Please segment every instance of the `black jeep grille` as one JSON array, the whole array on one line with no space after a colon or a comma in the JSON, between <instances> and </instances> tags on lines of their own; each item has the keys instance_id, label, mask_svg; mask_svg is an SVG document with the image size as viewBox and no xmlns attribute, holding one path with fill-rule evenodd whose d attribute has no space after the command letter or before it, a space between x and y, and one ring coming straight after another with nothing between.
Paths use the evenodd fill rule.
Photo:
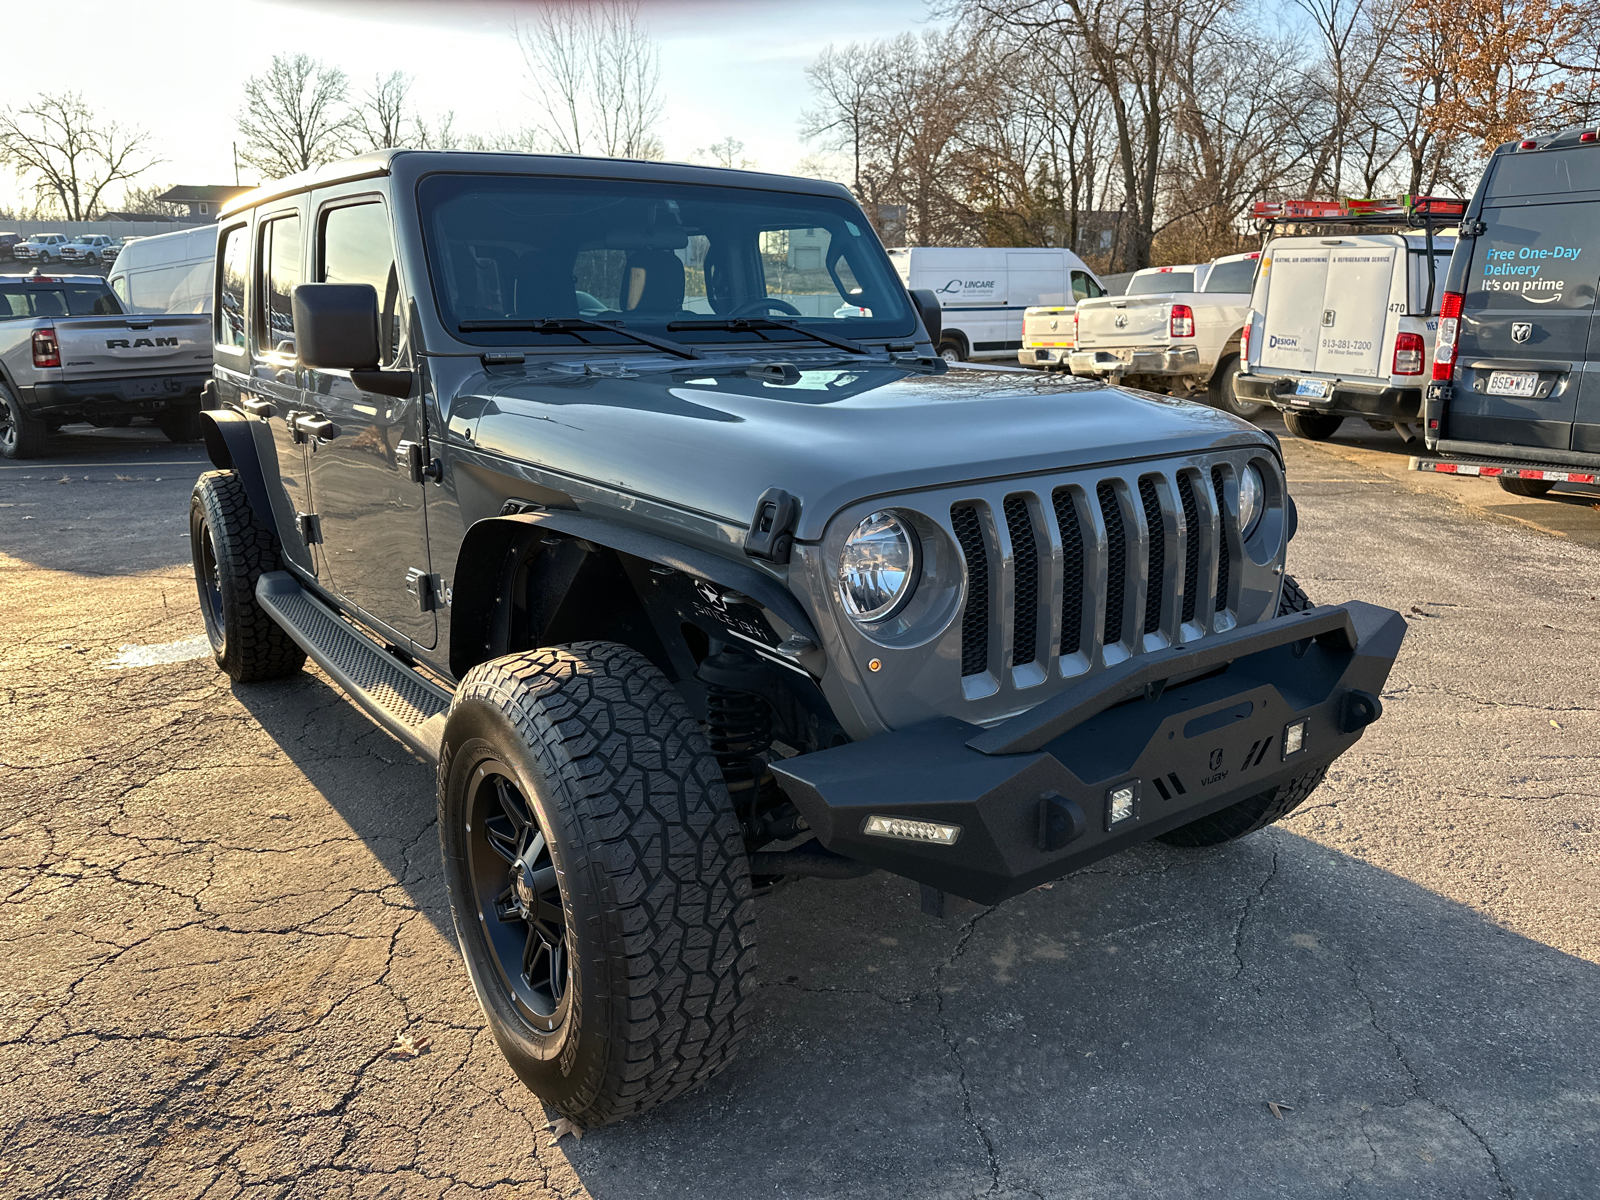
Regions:
<instances>
[{"instance_id":1,"label":"black jeep grille","mask_svg":"<svg viewBox=\"0 0 1600 1200\"><path fill-rule=\"evenodd\" d=\"M1107 581L1105 623L1103 641L1107 646L1122 641L1127 569L1127 547L1122 514L1115 487L1110 481L1101 481L1096 490L1105 526L1107 542Z\"/></svg>"},{"instance_id":2,"label":"black jeep grille","mask_svg":"<svg viewBox=\"0 0 1600 1200\"><path fill-rule=\"evenodd\" d=\"M1200 539L1199 515L1192 484L1187 473L1178 475L1178 490L1187 534L1185 554L1185 571L1184 594L1181 620L1186 623L1194 621L1199 585Z\"/></svg>"},{"instance_id":3,"label":"black jeep grille","mask_svg":"<svg viewBox=\"0 0 1600 1200\"><path fill-rule=\"evenodd\" d=\"M1014 609L1013 665L1021 665L1034 662L1037 657L1037 621L1039 606L1038 552L1033 525L1025 496L1013 494L1004 500L1004 511L1013 551Z\"/></svg>"},{"instance_id":4,"label":"black jeep grille","mask_svg":"<svg viewBox=\"0 0 1600 1200\"><path fill-rule=\"evenodd\" d=\"M1143 633L1148 634L1159 632L1161 625L1165 570L1165 525L1159 497L1152 477L1146 476L1139 479L1139 490L1147 527L1147 587Z\"/></svg>"},{"instance_id":5,"label":"black jeep grille","mask_svg":"<svg viewBox=\"0 0 1600 1200\"><path fill-rule=\"evenodd\" d=\"M973 505L958 505L951 509L951 522L966 560L967 592L962 622L962 676L982 675L988 669L989 603L990 586L987 549L981 517Z\"/></svg>"}]
</instances>

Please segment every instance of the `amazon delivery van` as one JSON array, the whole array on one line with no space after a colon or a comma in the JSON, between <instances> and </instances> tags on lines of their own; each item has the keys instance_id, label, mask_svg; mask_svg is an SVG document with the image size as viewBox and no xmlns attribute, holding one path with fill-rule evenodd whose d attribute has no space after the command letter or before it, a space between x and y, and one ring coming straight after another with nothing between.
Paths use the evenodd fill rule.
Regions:
<instances>
[{"instance_id":1,"label":"amazon delivery van","mask_svg":"<svg viewBox=\"0 0 1600 1200\"><path fill-rule=\"evenodd\" d=\"M1016 360L1023 347L1023 321L1025 309L1044 306L1070 310L1076 297L1103 294L1104 286L1077 255L1062 248L967 248L919 247L890 249L889 256L906 287L931 289L940 299L943 322L939 351L946 360Z\"/></svg>"}]
</instances>

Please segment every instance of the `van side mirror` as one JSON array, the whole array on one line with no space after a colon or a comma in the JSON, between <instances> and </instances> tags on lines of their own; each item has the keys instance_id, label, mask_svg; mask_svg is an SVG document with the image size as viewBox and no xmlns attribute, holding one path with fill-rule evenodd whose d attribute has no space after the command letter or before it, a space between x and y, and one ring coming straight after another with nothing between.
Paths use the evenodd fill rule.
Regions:
<instances>
[{"instance_id":1,"label":"van side mirror","mask_svg":"<svg viewBox=\"0 0 1600 1200\"><path fill-rule=\"evenodd\" d=\"M942 332L942 309L936 294L930 289L913 289L910 294L919 316L933 346L937 350Z\"/></svg>"},{"instance_id":2,"label":"van side mirror","mask_svg":"<svg viewBox=\"0 0 1600 1200\"><path fill-rule=\"evenodd\" d=\"M292 301L296 350L301 361L306 367L339 370L377 369L380 357L378 297L375 288L367 284L310 283L297 285L292 291Z\"/></svg>"},{"instance_id":3,"label":"van side mirror","mask_svg":"<svg viewBox=\"0 0 1600 1200\"><path fill-rule=\"evenodd\" d=\"M312 369L347 370L357 388L396 398L407 398L416 382L413 371L380 370L381 350L378 297L375 288L368 284L309 283L296 286L291 294L295 332L295 349L302 364Z\"/></svg>"}]
</instances>

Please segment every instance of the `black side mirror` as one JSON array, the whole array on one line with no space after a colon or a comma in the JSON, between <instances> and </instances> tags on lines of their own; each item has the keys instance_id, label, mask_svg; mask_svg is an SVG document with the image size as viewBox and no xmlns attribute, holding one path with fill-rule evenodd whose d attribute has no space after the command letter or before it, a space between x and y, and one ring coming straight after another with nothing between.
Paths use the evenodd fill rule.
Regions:
<instances>
[{"instance_id":1,"label":"black side mirror","mask_svg":"<svg viewBox=\"0 0 1600 1200\"><path fill-rule=\"evenodd\" d=\"M399 398L409 397L415 380L413 372L380 370L379 305L375 288L367 284L312 283L295 286L292 295L296 350L302 364L313 369L348 370L357 388Z\"/></svg>"},{"instance_id":2,"label":"black side mirror","mask_svg":"<svg viewBox=\"0 0 1600 1200\"><path fill-rule=\"evenodd\" d=\"M375 288L366 284L309 283L296 286L292 293L296 351L300 360L306 367L339 370L377 369L380 357L378 297Z\"/></svg>"},{"instance_id":3,"label":"black side mirror","mask_svg":"<svg viewBox=\"0 0 1600 1200\"><path fill-rule=\"evenodd\" d=\"M913 289L910 294L919 316L933 346L937 351L942 331L942 308L936 295L931 289Z\"/></svg>"}]
</instances>

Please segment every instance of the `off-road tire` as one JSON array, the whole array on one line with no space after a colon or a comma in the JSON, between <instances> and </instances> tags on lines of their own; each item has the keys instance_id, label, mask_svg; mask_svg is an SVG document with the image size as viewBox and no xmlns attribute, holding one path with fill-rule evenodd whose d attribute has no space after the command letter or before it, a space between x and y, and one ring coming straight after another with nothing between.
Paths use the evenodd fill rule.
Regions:
<instances>
[{"instance_id":1,"label":"off-road tire","mask_svg":"<svg viewBox=\"0 0 1600 1200\"><path fill-rule=\"evenodd\" d=\"M1265 404L1242 400L1235 391L1234 380L1241 372L1241 364L1237 355L1230 355L1223 359L1209 384L1207 394L1208 403L1212 406L1247 420L1255 418L1266 408Z\"/></svg>"},{"instance_id":2,"label":"off-road tire","mask_svg":"<svg viewBox=\"0 0 1600 1200\"><path fill-rule=\"evenodd\" d=\"M1284 818L1303 802L1322 781L1327 767L1321 767L1291 779L1273 788L1158 836L1157 840L1171 845L1188 848L1214 846L1235 840ZM1277 615L1305 611L1315 606L1305 592L1292 577L1285 575Z\"/></svg>"},{"instance_id":3,"label":"off-road tire","mask_svg":"<svg viewBox=\"0 0 1600 1200\"><path fill-rule=\"evenodd\" d=\"M255 588L261 574L281 569L281 549L276 535L254 514L238 475L232 471L215 471L200 475L192 494L190 521L192 560L206 632L218 666L236 682L245 683L288 677L300 671L307 655L256 601Z\"/></svg>"},{"instance_id":4,"label":"off-road tire","mask_svg":"<svg viewBox=\"0 0 1600 1200\"><path fill-rule=\"evenodd\" d=\"M1498 481L1500 486L1505 492L1519 496L1533 498L1544 498L1554 486L1554 480L1535 480L1501 476Z\"/></svg>"},{"instance_id":5,"label":"off-road tire","mask_svg":"<svg viewBox=\"0 0 1600 1200\"><path fill-rule=\"evenodd\" d=\"M0 456L11 459L29 459L38 457L44 453L50 431L44 421L29 415L24 411L18 398L6 383L0 381L0 404L4 410L0 415Z\"/></svg>"},{"instance_id":6,"label":"off-road tire","mask_svg":"<svg viewBox=\"0 0 1600 1200\"><path fill-rule=\"evenodd\" d=\"M156 418L156 424L169 441L180 444L196 442L202 439L204 432L199 407L182 407L164 410Z\"/></svg>"},{"instance_id":7,"label":"off-road tire","mask_svg":"<svg viewBox=\"0 0 1600 1200\"><path fill-rule=\"evenodd\" d=\"M582 642L505 656L472 668L461 682L444 731L439 766L439 823L446 885L463 956L491 1032L517 1075L538 1096L580 1127L589 1128L645 1111L710 1078L730 1062L750 1020L755 982L754 904L742 836L720 769L702 732L667 679L643 655L616 643ZM529 1019L491 936L489 911L500 902L486 898L482 844L469 826L477 789L490 771L507 775L532 812L559 878L569 1006ZM523 958L521 984L532 983Z\"/></svg>"},{"instance_id":8,"label":"off-road tire","mask_svg":"<svg viewBox=\"0 0 1600 1200\"><path fill-rule=\"evenodd\" d=\"M1334 414L1307 412L1287 410L1283 414L1283 419L1290 433L1299 438L1315 441L1326 441L1334 435L1343 423L1344 417Z\"/></svg>"}]
</instances>

